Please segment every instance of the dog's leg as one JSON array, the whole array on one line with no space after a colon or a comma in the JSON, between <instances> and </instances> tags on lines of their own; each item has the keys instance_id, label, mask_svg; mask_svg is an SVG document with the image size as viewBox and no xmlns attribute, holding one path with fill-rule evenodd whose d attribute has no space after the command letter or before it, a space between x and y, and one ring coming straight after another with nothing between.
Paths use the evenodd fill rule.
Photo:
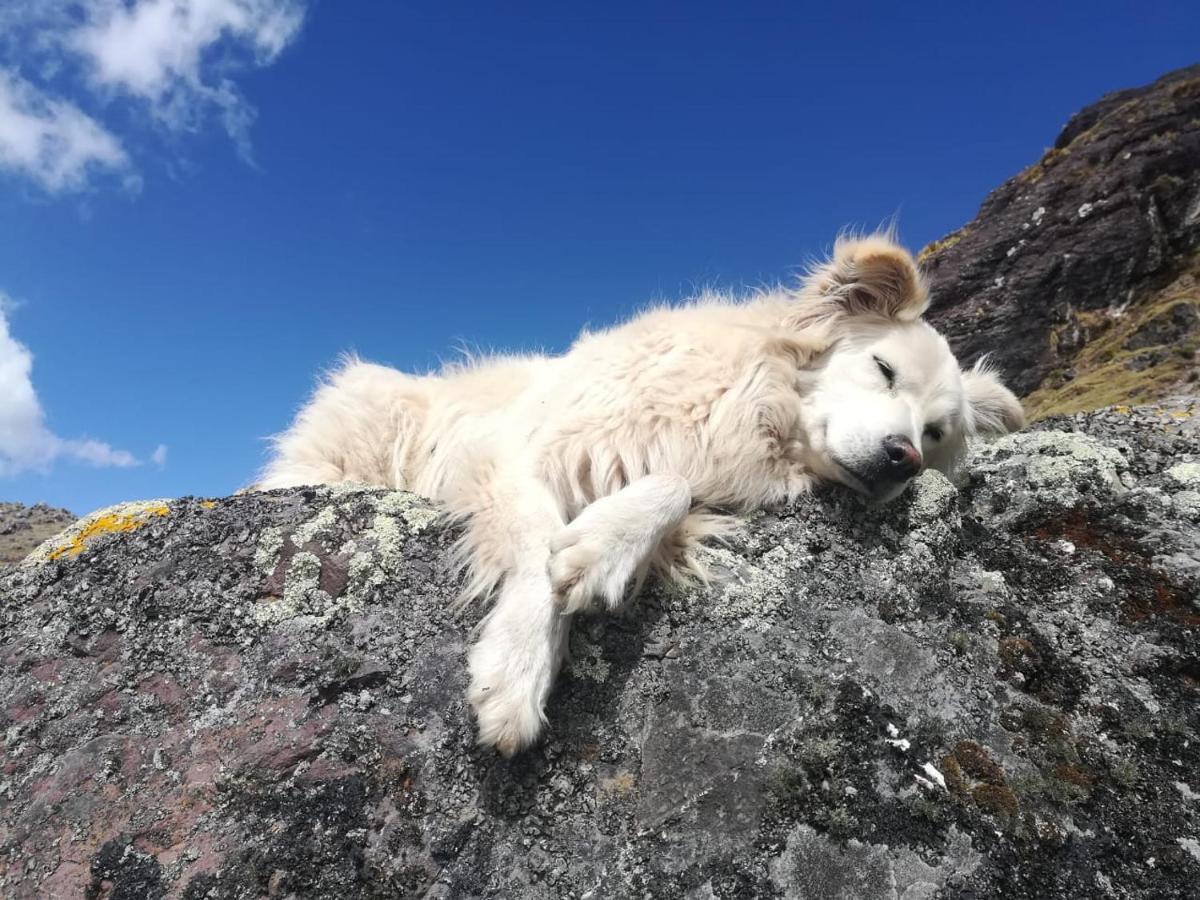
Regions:
<instances>
[{"instance_id":1,"label":"dog's leg","mask_svg":"<svg viewBox=\"0 0 1200 900\"><path fill-rule=\"evenodd\" d=\"M601 600L610 610L621 603L631 579L644 572L657 546L686 520L691 503L691 491L685 478L673 475L650 475L637 480L618 492L590 504L572 522L561 529L551 542L550 576L556 596L566 613L578 611L594 600Z\"/></svg>"},{"instance_id":2,"label":"dog's leg","mask_svg":"<svg viewBox=\"0 0 1200 900\"><path fill-rule=\"evenodd\" d=\"M502 478L488 509L475 513L471 526L476 541L485 541L494 547L502 545L511 564L502 581L493 607L482 624L481 636L469 651L470 684L467 697L477 716L480 742L509 756L535 742L545 721L544 707L565 652L570 620L556 604L547 569L550 541L564 522L552 495L535 478Z\"/></svg>"}]
</instances>

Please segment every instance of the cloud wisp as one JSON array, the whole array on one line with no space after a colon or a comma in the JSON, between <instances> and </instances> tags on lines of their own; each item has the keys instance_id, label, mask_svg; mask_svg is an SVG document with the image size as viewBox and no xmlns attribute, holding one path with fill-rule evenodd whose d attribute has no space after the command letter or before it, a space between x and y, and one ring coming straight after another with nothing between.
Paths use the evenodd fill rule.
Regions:
<instances>
[{"instance_id":1,"label":"cloud wisp","mask_svg":"<svg viewBox=\"0 0 1200 900\"><path fill-rule=\"evenodd\" d=\"M119 141L100 124L67 101L53 99L13 73L0 69L0 165L27 177L50 193L82 189L97 170L127 170L129 161Z\"/></svg>"},{"instance_id":2,"label":"cloud wisp","mask_svg":"<svg viewBox=\"0 0 1200 900\"><path fill-rule=\"evenodd\" d=\"M57 461L70 461L96 467L126 468L141 465L141 461L128 451L115 448L104 442L88 438L63 438L53 433L47 426L44 412L32 382L33 355L28 348L13 337L9 328L7 312L13 305L0 293L0 478L28 472L48 473ZM151 460L161 467L166 463L166 445L159 445Z\"/></svg>"},{"instance_id":3,"label":"cloud wisp","mask_svg":"<svg viewBox=\"0 0 1200 900\"><path fill-rule=\"evenodd\" d=\"M92 187L100 178L116 176L127 189L141 185L126 144L104 120L147 122L173 135L199 131L211 121L219 122L246 160L252 159L249 130L257 112L239 92L234 76L250 67L270 66L299 35L307 11L301 0L34 0L0 13L0 167L28 179L48 193L76 192ZM135 111L135 116L116 115L121 106Z\"/></svg>"}]
</instances>

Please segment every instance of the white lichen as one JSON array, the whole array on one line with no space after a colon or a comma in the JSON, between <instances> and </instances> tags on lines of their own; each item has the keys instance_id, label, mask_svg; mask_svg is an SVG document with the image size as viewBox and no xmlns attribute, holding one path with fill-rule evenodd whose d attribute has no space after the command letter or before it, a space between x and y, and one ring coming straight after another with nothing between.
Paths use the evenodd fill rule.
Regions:
<instances>
[{"instance_id":1,"label":"white lichen","mask_svg":"<svg viewBox=\"0 0 1200 900\"><path fill-rule=\"evenodd\" d=\"M277 565L284 542L284 530L276 525L263 530L259 536L254 555L254 563L257 569L263 572L269 572Z\"/></svg>"},{"instance_id":2,"label":"white lichen","mask_svg":"<svg viewBox=\"0 0 1200 900\"><path fill-rule=\"evenodd\" d=\"M943 789L946 789L946 783L943 775L931 762L927 762L922 766L923 770L930 779Z\"/></svg>"},{"instance_id":3,"label":"white lichen","mask_svg":"<svg viewBox=\"0 0 1200 900\"><path fill-rule=\"evenodd\" d=\"M1200 463L1188 462L1175 465L1166 471L1166 476L1181 486L1187 488L1200 488Z\"/></svg>"},{"instance_id":4,"label":"white lichen","mask_svg":"<svg viewBox=\"0 0 1200 900\"><path fill-rule=\"evenodd\" d=\"M296 528L292 537L292 542L298 547L303 546L311 541L329 539L337 533L337 507L331 504L321 509L316 515Z\"/></svg>"},{"instance_id":5,"label":"white lichen","mask_svg":"<svg viewBox=\"0 0 1200 900\"><path fill-rule=\"evenodd\" d=\"M1176 840L1181 847L1194 857L1200 863L1200 842L1194 838L1186 837L1181 837Z\"/></svg>"},{"instance_id":6,"label":"white lichen","mask_svg":"<svg viewBox=\"0 0 1200 900\"><path fill-rule=\"evenodd\" d=\"M437 522L441 515L440 511L418 496L406 491L395 491L380 496L375 503L376 510L382 514L401 517L406 523L413 533L419 533Z\"/></svg>"},{"instance_id":7,"label":"white lichen","mask_svg":"<svg viewBox=\"0 0 1200 900\"><path fill-rule=\"evenodd\" d=\"M718 584L720 594L710 606L710 613L718 618L736 621L742 629L763 632L768 630L783 599L788 570L797 563L794 556L786 547L778 546L762 555L755 564L747 563L743 558L723 547L706 547L701 551L709 568L731 572L731 576Z\"/></svg>"},{"instance_id":8,"label":"white lichen","mask_svg":"<svg viewBox=\"0 0 1200 900\"><path fill-rule=\"evenodd\" d=\"M981 590L986 593L993 594L1000 594L1005 592L1007 588L1007 584L1003 573L996 571L980 570L975 573L976 580Z\"/></svg>"},{"instance_id":9,"label":"white lichen","mask_svg":"<svg viewBox=\"0 0 1200 900\"><path fill-rule=\"evenodd\" d=\"M920 522L927 522L941 520L953 509L957 501L958 491L948 478L942 473L932 469L927 469L913 482L912 489L911 513L914 519Z\"/></svg>"}]
</instances>

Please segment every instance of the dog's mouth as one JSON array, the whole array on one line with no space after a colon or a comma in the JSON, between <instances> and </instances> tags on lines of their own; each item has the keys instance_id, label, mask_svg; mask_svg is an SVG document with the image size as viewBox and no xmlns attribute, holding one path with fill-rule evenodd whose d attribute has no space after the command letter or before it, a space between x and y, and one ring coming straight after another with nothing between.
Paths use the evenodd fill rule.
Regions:
<instances>
[{"instance_id":1,"label":"dog's mouth","mask_svg":"<svg viewBox=\"0 0 1200 900\"><path fill-rule=\"evenodd\" d=\"M874 496L875 491L872 488L868 480L845 463L838 459L834 458L833 461L837 467L842 479L843 483L850 487L854 490L867 496Z\"/></svg>"},{"instance_id":2,"label":"dog's mouth","mask_svg":"<svg viewBox=\"0 0 1200 900\"><path fill-rule=\"evenodd\" d=\"M883 504L887 503L903 492L911 479L897 482L868 477L848 465L839 459L833 458L842 482L855 491L877 503Z\"/></svg>"}]
</instances>

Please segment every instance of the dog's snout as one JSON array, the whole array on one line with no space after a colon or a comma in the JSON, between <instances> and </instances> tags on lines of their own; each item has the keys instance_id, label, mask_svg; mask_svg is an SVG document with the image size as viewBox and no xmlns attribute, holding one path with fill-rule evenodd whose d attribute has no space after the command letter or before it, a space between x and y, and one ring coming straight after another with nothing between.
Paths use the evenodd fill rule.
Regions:
<instances>
[{"instance_id":1,"label":"dog's snout","mask_svg":"<svg viewBox=\"0 0 1200 900\"><path fill-rule=\"evenodd\" d=\"M922 469L922 458L920 452L907 437L900 435L889 435L883 439L883 447L887 460L886 470L890 476L898 480L905 480L914 476Z\"/></svg>"}]
</instances>

